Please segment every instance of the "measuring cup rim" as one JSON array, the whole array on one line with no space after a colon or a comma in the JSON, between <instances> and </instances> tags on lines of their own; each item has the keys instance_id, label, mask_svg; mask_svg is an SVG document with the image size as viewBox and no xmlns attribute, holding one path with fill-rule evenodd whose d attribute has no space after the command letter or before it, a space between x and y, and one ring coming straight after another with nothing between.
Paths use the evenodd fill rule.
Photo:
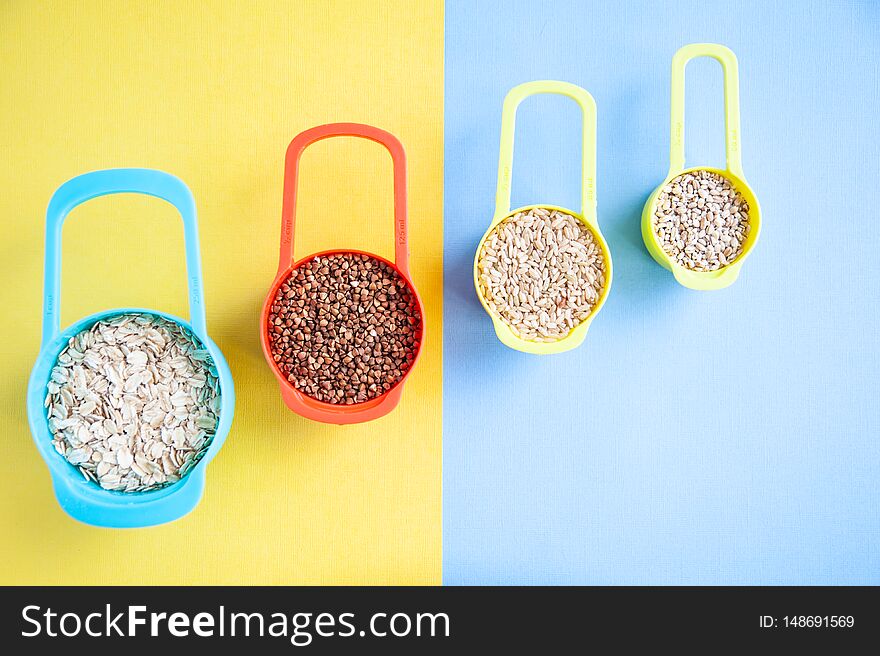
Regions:
<instances>
[{"instance_id":1,"label":"measuring cup rim","mask_svg":"<svg viewBox=\"0 0 880 656\"><path fill-rule=\"evenodd\" d=\"M292 394L307 398L310 406L324 412L346 414L358 412L378 406L393 392L402 386L415 368L424 346L426 317L422 301L410 277L391 260L373 253L356 249L331 249L310 254L298 260L276 276L265 299L261 314L260 327L260 339L264 357L279 383ZM366 401L350 404L333 404L316 399L300 391L283 375L274 359L268 337L268 319L271 312L271 306L278 290L294 270L316 258L338 254L350 254L365 255L389 265L406 283L415 300L420 317L417 345L413 359L408 369L392 387L382 394Z\"/></svg>"},{"instance_id":2,"label":"measuring cup rim","mask_svg":"<svg viewBox=\"0 0 880 656\"><path fill-rule=\"evenodd\" d=\"M658 253L668 265L673 274L677 272L685 276L713 280L738 270L757 243L761 228L761 210L757 196L743 176L735 174L728 169L709 166L693 166L676 171L670 171L665 178L655 189L649 197L644 210L647 230L643 230L643 235L647 235ZM736 259L724 266L712 271L695 271L682 266L672 260L664 251L657 237L653 224L654 211L662 189L673 180L683 175L697 171L709 171L727 178L742 193L747 196L750 205L749 214L750 233L747 245Z\"/></svg>"},{"instance_id":3,"label":"measuring cup rim","mask_svg":"<svg viewBox=\"0 0 880 656\"><path fill-rule=\"evenodd\" d=\"M60 332L42 348L30 374L27 392L27 408L31 434L39 453L49 469L52 477L64 480L71 492L86 503L98 503L106 505L127 505L156 501L179 492L196 472L205 468L222 446L230 429L234 407L234 391L231 372L219 348L209 337L203 339L197 335L188 321L165 312L146 308L127 307L100 311L79 319ZM102 320L122 314L149 314L158 316L181 325L202 342L214 361L217 372L221 399L220 413L214 437L205 454L179 481L158 489L136 492L123 492L115 490L105 490L93 481L86 481L79 470L54 449L45 406L46 386L58 357L70 338Z\"/></svg>"},{"instance_id":4,"label":"measuring cup rim","mask_svg":"<svg viewBox=\"0 0 880 656\"><path fill-rule=\"evenodd\" d=\"M574 211L564 207L548 204L532 204L519 207L501 215L496 214L480 241L474 257L473 272L474 283L478 299L492 321L497 335L505 345L520 351L536 354L545 354L560 353L578 347L584 340L589 326L605 304L611 288L613 275L613 265L609 247L598 225L598 221L590 222L583 213ZM509 325L499 316L490 309L481 289L479 281L479 259L484 243L489 236L502 221L521 212L537 208L561 211L575 217L590 230L602 250L606 265L606 281L601 295L588 317L572 328L567 335L552 342L535 342L523 339L515 335Z\"/></svg>"}]
</instances>

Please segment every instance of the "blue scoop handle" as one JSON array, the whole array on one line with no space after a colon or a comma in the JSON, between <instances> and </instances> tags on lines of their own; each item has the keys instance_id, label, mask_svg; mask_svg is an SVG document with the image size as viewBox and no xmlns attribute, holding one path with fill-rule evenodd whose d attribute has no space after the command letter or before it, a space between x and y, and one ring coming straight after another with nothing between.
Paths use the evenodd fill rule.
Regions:
<instances>
[{"instance_id":1,"label":"blue scoop handle","mask_svg":"<svg viewBox=\"0 0 880 656\"><path fill-rule=\"evenodd\" d=\"M177 177L158 170L134 168L121 168L90 172L73 178L59 187L50 200L47 211L42 346L46 347L60 332L60 315L59 317L62 229L64 220L73 209L82 203L100 196L119 193L137 193L157 197L173 205L181 215L184 229L186 266L191 328L203 342L207 337L195 202L189 188Z\"/></svg>"}]
</instances>

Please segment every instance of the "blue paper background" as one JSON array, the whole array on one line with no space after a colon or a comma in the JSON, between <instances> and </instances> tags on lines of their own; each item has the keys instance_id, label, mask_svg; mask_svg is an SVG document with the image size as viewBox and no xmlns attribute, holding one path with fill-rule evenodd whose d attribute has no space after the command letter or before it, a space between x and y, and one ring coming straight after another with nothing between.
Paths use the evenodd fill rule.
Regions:
<instances>
[{"instance_id":1,"label":"blue paper background","mask_svg":"<svg viewBox=\"0 0 880 656\"><path fill-rule=\"evenodd\" d=\"M757 584L880 583L880 472L878 370L880 119L880 2L583 2L480 2L448 0L446 8L444 389L444 581L448 584ZM598 199L600 224L613 252L615 275L610 297L582 347L562 356L539 357L516 353L498 343L472 288L473 253L492 216L502 98L513 85L541 78L568 80L590 90L598 105ZM740 62L743 160L746 175L763 204L762 238L733 287L713 293L689 292L650 259L641 242L638 223L642 205L668 168L669 72L672 55L681 44L715 41L732 47ZM519 111L513 184L513 205L545 201L575 208L579 197L578 112L571 100L552 96L528 99ZM724 164L721 68L715 61L696 60L687 67L686 147L688 164Z\"/></svg>"}]
</instances>

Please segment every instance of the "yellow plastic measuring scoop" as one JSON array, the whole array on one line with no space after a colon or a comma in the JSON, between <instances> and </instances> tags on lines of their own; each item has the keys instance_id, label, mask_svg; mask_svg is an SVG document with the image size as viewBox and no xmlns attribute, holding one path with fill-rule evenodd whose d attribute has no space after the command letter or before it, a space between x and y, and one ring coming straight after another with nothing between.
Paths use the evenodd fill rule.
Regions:
<instances>
[{"instance_id":1,"label":"yellow plastic measuring scoop","mask_svg":"<svg viewBox=\"0 0 880 656\"><path fill-rule=\"evenodd\" d=\"M672 272L676 280L683 286L697 290L712 290L727 287L737 279L743 263L757 242L761 226L760 208L757 198L745 180L741 162L738 66L736 57L730 49L720 44L702 43L686 45L677 51L672 60L671 91L671 124L670 167L666 178L648 198L643 211L641 224L643 240L652 257L661 265ZM658 198L663 188L673 179L683 174L702 170L709 171L725 177L742 194L749 206L749 232L740 255L732 263L712 271L696 271L685 268L672 260L663 250L654 231L652 223ZM689 60L702 56L712 57L720 63L724 74L724 87L726 146L726 170L702 166L685 168L684 145L685 67Z\"/></svg>"},{"instance_id":2,"label":"yellow plastic measuring scoop","mask_svg":"<svg viewBox=\"0 0 880 656\"><path fill-rule=\"evenodd\" d=\"M491 318L499 340L511 349L534 354L561 353L577 347L583 342L591 323L605 302L612 283L612 266L610 252L597 224L595 186L596 166L596 107L594 99L585 89L570 83L544 80L520 84L509 91L503 103L499 163L495 213L489 227L480 242L475 255L473 271L475 289L482 305ZM605 285L589 316L577 325L565 336L553 342L537 342L525 340L515 335L507 323L491 310L482 292L479 281L479 257L486 240L501 221L520 212L526 212L535 208L561 211L580 220L594 236L605 259ZM582 137L582 173L581 212L546 204L537 204L511 209L511 184L516 111L521 102L526 98L538 94L559 94L573 99L581 108L583 120Z\"/></svg>"}]
</instances>

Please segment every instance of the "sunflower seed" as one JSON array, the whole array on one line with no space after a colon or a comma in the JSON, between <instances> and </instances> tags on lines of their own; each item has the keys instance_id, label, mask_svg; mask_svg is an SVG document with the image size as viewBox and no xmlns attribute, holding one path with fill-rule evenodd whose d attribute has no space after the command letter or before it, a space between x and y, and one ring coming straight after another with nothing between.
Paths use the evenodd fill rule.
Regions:
<instances>
[{"instance_id":1,"label":"sunflower seed","mask_svg":"<svg viewBox=\"0 0 880 656\"><path fill-rule=\"evenodd\" d=\"M580 220L566 213L545 208L534 208L524 212L520 212L501 221L485 240L478 257L478 282L484 298L491 311L508 324L515 335L527 341L552 342L564 338L576 326L588 318L605 291L606 257L593 232Z\"/></svg>"}]
</instances>

